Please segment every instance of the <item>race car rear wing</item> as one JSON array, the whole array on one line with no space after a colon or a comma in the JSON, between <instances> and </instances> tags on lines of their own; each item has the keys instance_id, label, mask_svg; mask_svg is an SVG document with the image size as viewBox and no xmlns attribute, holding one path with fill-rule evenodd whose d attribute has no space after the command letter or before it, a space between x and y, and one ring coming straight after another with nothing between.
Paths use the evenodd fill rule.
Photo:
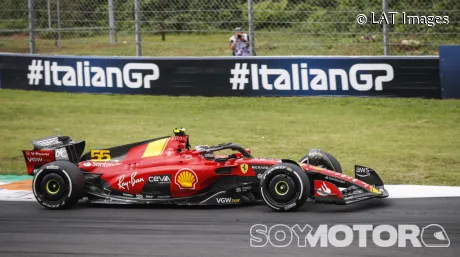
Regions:
<instances>
[{"instance_id":1,"label":"race car rear wing","mask_svg":"<svg viewBox=\"0 0 460 257\"><path fill-rule=\"evenodd\" d=\"M31 142L34 147L34 150L22 150L24 156L27 168L28 175L34 175L34 170L38 169L42 166L48 163L59 160L64 160L69 161L73 163L78 163L79 159L83 152L85 147L85 141L72 141L69 136L65 136L55 135L57 136L52 136L34 140Z\"/></svg>"}]
</instances>

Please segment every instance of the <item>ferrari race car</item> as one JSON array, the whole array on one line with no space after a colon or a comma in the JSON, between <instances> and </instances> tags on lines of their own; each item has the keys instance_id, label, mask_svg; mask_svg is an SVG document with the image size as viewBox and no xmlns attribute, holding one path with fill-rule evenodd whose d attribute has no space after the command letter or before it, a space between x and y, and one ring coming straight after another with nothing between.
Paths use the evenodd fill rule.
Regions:
<instances>
[{"instance_id":1,"label":"ferrari race car","mask_svg":"<svg viewBox=\"0 0 460 257\"><path fill-rule=\"evenodd\" d=\"M174 135L103 149L96 149L84 154L85 141L74 141L68 136L53 136L31 141L35 149L23 151L28 173L33 176L32 189L36 200L45 207L51 209L63 209L73 207L81 198L90 203L210 205L250 204L263 202L275 211L293 211L304 205L308 199L316 203L347 204L369 199L389 197L382 181L375 171L363 166L355 166L355 178L342 174L342 169L338 161L330 154L319 149L312 149L297 162L287 159L254 158L249 150L233 143L225 143L214 146L200 145L191 148L186 129L174 129ZM217 155L218 151L226 151L232 154L226 155Z\"/></svg>"}]
</instances>

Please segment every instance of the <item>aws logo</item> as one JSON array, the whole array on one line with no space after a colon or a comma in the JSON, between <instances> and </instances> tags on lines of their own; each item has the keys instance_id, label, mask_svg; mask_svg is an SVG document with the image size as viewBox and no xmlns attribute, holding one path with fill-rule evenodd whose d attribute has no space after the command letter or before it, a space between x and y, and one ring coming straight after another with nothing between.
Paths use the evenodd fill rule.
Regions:
<instances>
[{"instance_id":1,"label":"aws logo","mask_svg":"<svg viewBox=\"0 0 460 257\"><path fill-rule=\"evenodd\" d=\"M198 181L198 178L194 171L190 169L185 168L180 170L176 173L175 180L175 184L177 184L180 188L181 189L195 189L195 186Z\"/></svg>"}]
</instances>

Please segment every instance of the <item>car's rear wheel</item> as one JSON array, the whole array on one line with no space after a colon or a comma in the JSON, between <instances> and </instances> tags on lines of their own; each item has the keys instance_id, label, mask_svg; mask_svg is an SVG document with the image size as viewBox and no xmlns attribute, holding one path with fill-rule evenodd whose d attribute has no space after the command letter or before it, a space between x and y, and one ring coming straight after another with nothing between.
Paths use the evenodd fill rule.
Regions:
<instances>
[{"instance_id":1,"label":"car's rear wheel","mask_svg":"<svg viewBox=\"0 0 460 257\"><path fill-rule=\"evenodd\" d=\"M32 187L34 195L37 201L43 206L50 209L65 209L73 207L82 197L84 193L85 183L84 177L80 169L75 164L65 161L57 161L44 165L34 177Z\"/></svg>"},{"instance_id":2,"label":"car's rear wheel","mask_svg":"<svg viewBox=\"0 0 460 257\"><path fill-rule=\"evenodd\" d=\"M310 184L308 176L302 168L292 163L282 163L273 166L265 171L260 181L261 195L267 205L275 211L293 211L303 206L310 194Z\"/></svg>"},{"instance_id":3,"label":"car's rear wheel","mask_svg":"<svg viewBox=\"0 0 460 257\"><path fill-rule=\"evenodd\" d=\"M310 153L303 156L299 161L301 163L307 163L309 160L312 165L313 165L328 169L340 173L342 173L342 168L339 161L332 155L330 153L321 151L329 161L325 159L318 155L314 156L318 158L319 159L312 160L310 154Z\"/></svg>"}]
</instances>

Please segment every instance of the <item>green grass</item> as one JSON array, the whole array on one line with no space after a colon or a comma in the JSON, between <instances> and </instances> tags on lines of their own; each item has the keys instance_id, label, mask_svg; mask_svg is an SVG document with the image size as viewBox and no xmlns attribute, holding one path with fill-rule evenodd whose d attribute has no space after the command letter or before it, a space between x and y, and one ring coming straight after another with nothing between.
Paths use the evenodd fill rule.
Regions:
<instances>
[{"instance_id":1,"label":"green grass","mask_svg":"<svg viewBox=\"0 0 460 257\"><path fill-rule=\"evenodd\" d=\"M409 99L301 97L283 98L179 97L51 93L28 91L0 90L0 143L0 174L25 174L25 166L21 150L32 148L30 140L54 134L68 135L75 139L87 140L87 149L112 146L172 134L172 129L179 126L187 127L192 145L203 144L211 145L226 142L238 143L252 150L255 157L273 157L299 159L311 148L319 147L335 155L341 162L347 174L352 175L353 164L361 164L375 168L387 183L400 183L454 185L460 185L460 101Z\"/></svg>"},{"instance_id":2,"label":"green grass","mask_svg":"<svg viewBox=\"0 0 460 257\"><path fill-rule=\"evenodd\" d=\"M379 33L375 41L368 41L361 39L361 35L350 37L331 35L285 34L269 33L259 33L256 38L256 52L258 56L276 55L383 55L383 43ZM166 34L166 40L162 41L160 35L142 34L142 56L231 56L228 40L232 34L215 34ZM56 48L54 39L43 39L38 32L36 40L37 53L44 54L85 55L120 56L136 56L135 34L119 33L117 45L110 45L108 35L104 35L89 37L73 37L62 40L62 48ZM421 45L415 46L392 45L390 49L392 55L438 55L438 44L459 44L458 39L434 39L428 36L424 38L420 37L415 38ZM26 34L22 36L17 35L6 37L0 37L0 52L29 53L29 38ZM393 37L391 43L398 44L402 38Z\"/></svg>"}]
</instances>

